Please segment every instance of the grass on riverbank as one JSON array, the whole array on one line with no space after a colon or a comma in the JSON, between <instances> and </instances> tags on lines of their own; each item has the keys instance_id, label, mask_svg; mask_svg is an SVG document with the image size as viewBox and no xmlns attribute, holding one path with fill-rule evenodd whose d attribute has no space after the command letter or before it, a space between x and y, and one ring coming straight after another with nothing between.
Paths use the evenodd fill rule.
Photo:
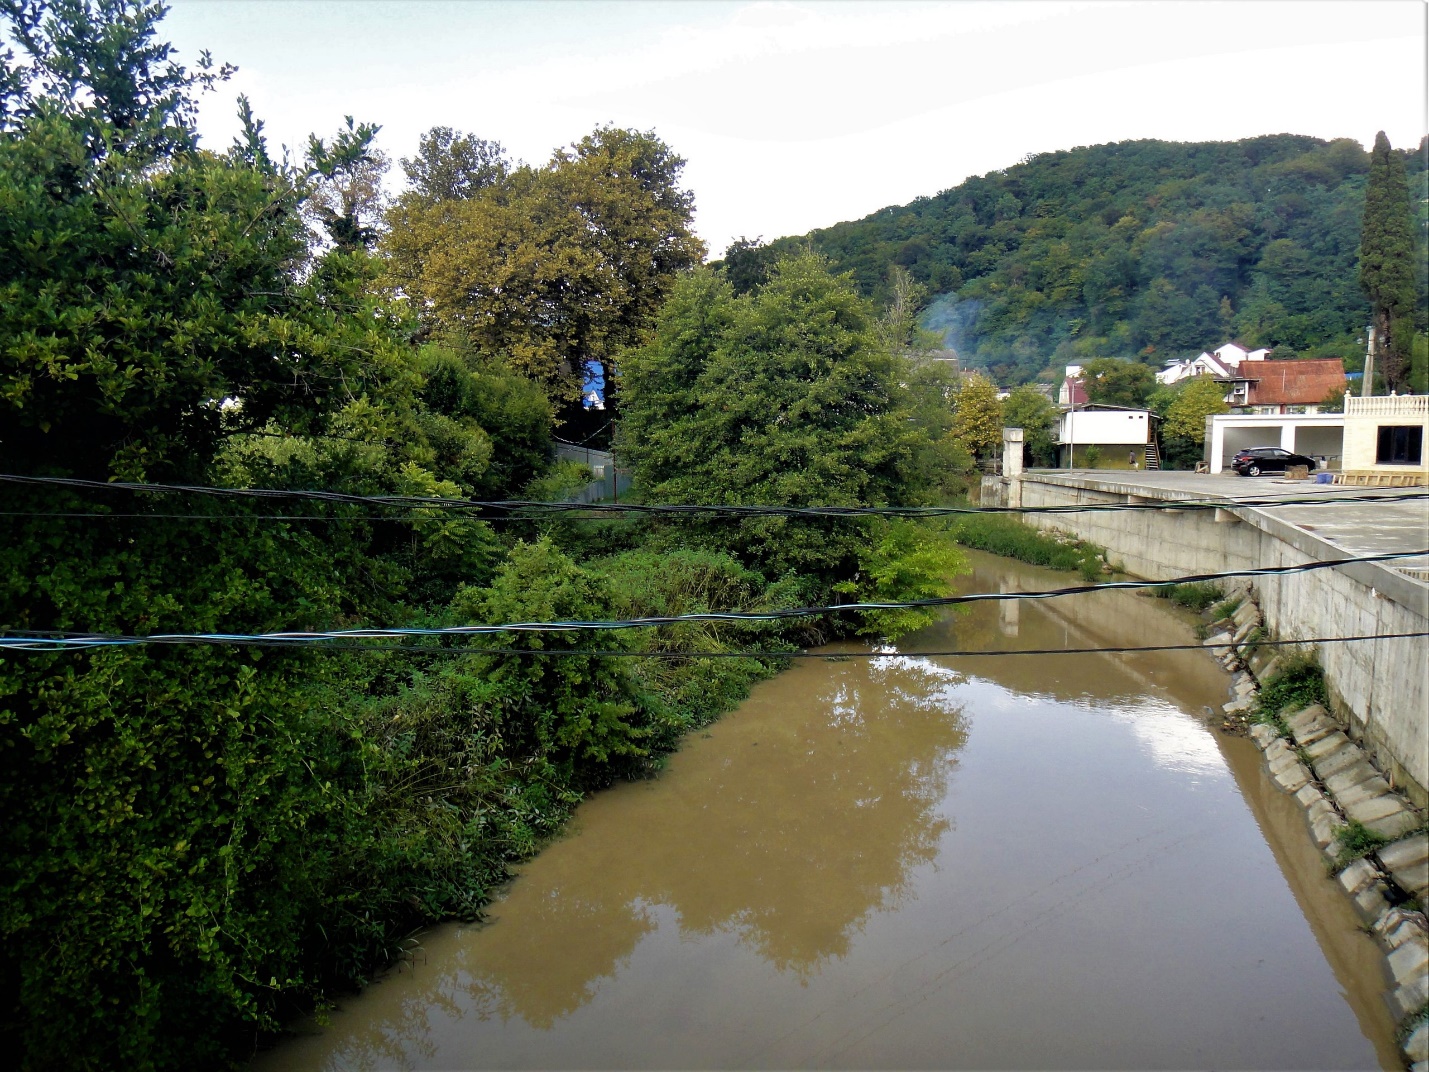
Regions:
<instances>
[{"instance_id":1,"label":"grass on riverbank","mask_svg":"<svg viewBox=\"0 0 1429 1072\"><path fill-rule=\"evenodd\" d=\"M1178 605L1199 613L1222 600L1224 594L1218 586L1209 582L1196 582L1153 589L1152 593L1158 598L1166 599Z\"/></svg>"},{"instance_id":2,"label":"grass on riverbank","mask_svg":"<svg viewBox=\"0 0 1429 1072\"><path fill-rule=\"evenodd\" d=\"M1077 572L1086 580L1093 581L1103 573L1106 559L1103 549L1093 544L1072 537L1054 535L1002 514L971 514L958 517L951 525L950 532L954 540L966 546L1039 566Z\"/></svg>"},{"instance_id":3,"label":"grass on riverbank","mask_svg":"<svg viewBox=\"0 0 1429 1072\"><path fill-rule=\"evenodd\" d=\"M1255 720L1272 725L1283 735L1289 735L1282 713L1287 709L1299 711L1314 704L1328 704L1328 697L1322 668L1313 653L1301 651L1284 654L1281 668L1271 680L1261 683Z\"/></svg>"}]
</instances>

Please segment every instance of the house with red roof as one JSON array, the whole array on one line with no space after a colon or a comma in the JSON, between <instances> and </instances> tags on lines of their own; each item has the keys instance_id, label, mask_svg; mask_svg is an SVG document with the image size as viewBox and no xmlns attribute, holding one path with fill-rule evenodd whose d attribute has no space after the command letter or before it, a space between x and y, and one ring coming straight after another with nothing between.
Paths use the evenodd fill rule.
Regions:
<instances>
[{"instance_id":1,"label":"house with red roof","mask_svg":"<svg viewBox=\"0 0 1429 1072\"><path fill-rule=\"evenodd\" d=\"M1247 361L1240 364L1234 374L1214 377L1228 388L1225 400L1232 408L1244 413L1262 414L1317 413L1320 406L1333 391L1344 391L1346 381L1342 359L1300 359Z\"/></svg>"}]
</instances>

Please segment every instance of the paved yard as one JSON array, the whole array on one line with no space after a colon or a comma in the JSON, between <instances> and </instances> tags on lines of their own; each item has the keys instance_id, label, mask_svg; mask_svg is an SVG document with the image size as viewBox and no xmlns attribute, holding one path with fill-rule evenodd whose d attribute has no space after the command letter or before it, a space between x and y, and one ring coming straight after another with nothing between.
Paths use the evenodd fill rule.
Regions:
<instances>
[{"instance_id":1,"label":"paved yard","mask_svg":"<svg viewBox=\"0 0 1429 1072\"><path fill-rule=\"evenodd\" d=\"M1035 471L1027 473L1031 478L1080 483L1090 482L1120 493L1167 499L1228 500L1287 498L1323 500L1312 504L1258 508L1268 514L1317 535L1352 556L1429 549L1429 488L1383 489L1315 484L1308 481L1292 481L1274 476L1248 478L1225 473L1212 475L1181 472L1091 471ZM1429 555L1392 564L1417 576L1429 568ZM1336 502L1348 498L1390 499L1406 494L1422 497L1402 501Z\"/></svg>"}]
</instances>

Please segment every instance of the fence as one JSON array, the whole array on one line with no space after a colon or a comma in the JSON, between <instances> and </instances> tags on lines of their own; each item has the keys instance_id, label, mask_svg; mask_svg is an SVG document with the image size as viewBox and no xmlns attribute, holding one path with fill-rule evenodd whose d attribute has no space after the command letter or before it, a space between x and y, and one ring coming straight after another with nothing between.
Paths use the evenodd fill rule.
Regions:
<instances>
[{"instance_id":1,"label":"fence","mask_svg":"<svg viewBox=\"0 0 1429 1072\"><path fill-rule=\"evenodd\" d=\"M1387 396L1346 396L1344 400L1345 406L1344 412L1348 416L1392 417L1422 417L1429 416L1429 395Z\"/></svg>"},{"instance_id":2,"label":"fence","mask_svg":"<svg viewBox=\"0 0 1429 1072\"><path fill-rule=\"evenodd\" d=\"M581 445L556 440L555 451L559 459L577 462L588 467L595 478L565 501L581 503L591 503L607 500L618 501L621 493L628 491L632 481L630 472L619 469L613 453Z\"/></svg>"}]
</instances>

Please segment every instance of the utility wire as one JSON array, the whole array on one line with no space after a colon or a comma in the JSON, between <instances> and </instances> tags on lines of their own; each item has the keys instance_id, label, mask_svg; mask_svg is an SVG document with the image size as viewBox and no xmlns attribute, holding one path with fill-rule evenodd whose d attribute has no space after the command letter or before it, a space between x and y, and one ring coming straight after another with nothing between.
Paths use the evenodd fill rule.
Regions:
<instances>
[{"instance_id":1,"label":"utility wire","mask_svg":"<svg viewBox=\"0 0 1429 1072\"><path fill-rule=\"evenodd\" d=\"M706 612L613 620L526 622L424 628L414 627L386 627L325 631L295 631L258 634L190 633L135 635L0 631L0 650L63 650L71 648L185 644L236 645L271 642L299 645L338 640L388 639L415 637L452 637L518 633L605 631L700 622L770 622L852 612L922 609L988 601L1039 600L1104 591L1167 587L1243 577L1281 576L1362 563L1386 562L1429 555L1429 549L1310 562L1303 564L1206 573L1163 580L1126 580L1030 592L984 592L905 601L870 602L777 609L760 612Z\"/></svg>"},{"instance_id":2,"label":"utility wire","mask_svg":"<svg viewBox=\"0 0 1429 1072\"><path fill-rule=\"evenodd\" d=\"M424 656L619 657L642 659L819 659L838 661L845 659L886 658L1037 656L1138 653L1210 650L1229 645L1209 645L1205 643L1029 649L954 649L902 651L892 648L851 651L772 650L700 651L643 651L620 649L528 649L449 646L420 647L332 642L316 645L296 644L290 641L254 641L235 645L245 647L330 652L394 653ZM1429 631L1304 638L1296 640L1256 640L1254 647L1292 647L1320 644L1429 637ZM39 651L75 650L36 647L22 650Z\"/></svg>"},{"instance_id":3,"label":"utility wire","mask_svg":"<svg viewBox=\"0 0 1429 1072\"><path fill-rule=\"evenodd\" d=\"M200 495L246 499L307 499L331 502L375 504L413 509L450 509L466 511L524 511L535 517L564 513L608 514L612 515L846 518L877 516L913 518L997 514L1048 514L1158 510L1203 510L1233 508L1273 508L1285 506L1429 500L1429 492L1413 491L1383 495L1357 495L1293 498L1262 498L1183 500L1154 500L1132 503L1096 503L1050 506L996 507L946 506L895 507L794 506L546 502L522 500L483 500L397 495L366 495L320 490L245 488L96 481L67 478L0 474L0 482L63 487L81 490Z\"/></svg>"}]
</instances>

